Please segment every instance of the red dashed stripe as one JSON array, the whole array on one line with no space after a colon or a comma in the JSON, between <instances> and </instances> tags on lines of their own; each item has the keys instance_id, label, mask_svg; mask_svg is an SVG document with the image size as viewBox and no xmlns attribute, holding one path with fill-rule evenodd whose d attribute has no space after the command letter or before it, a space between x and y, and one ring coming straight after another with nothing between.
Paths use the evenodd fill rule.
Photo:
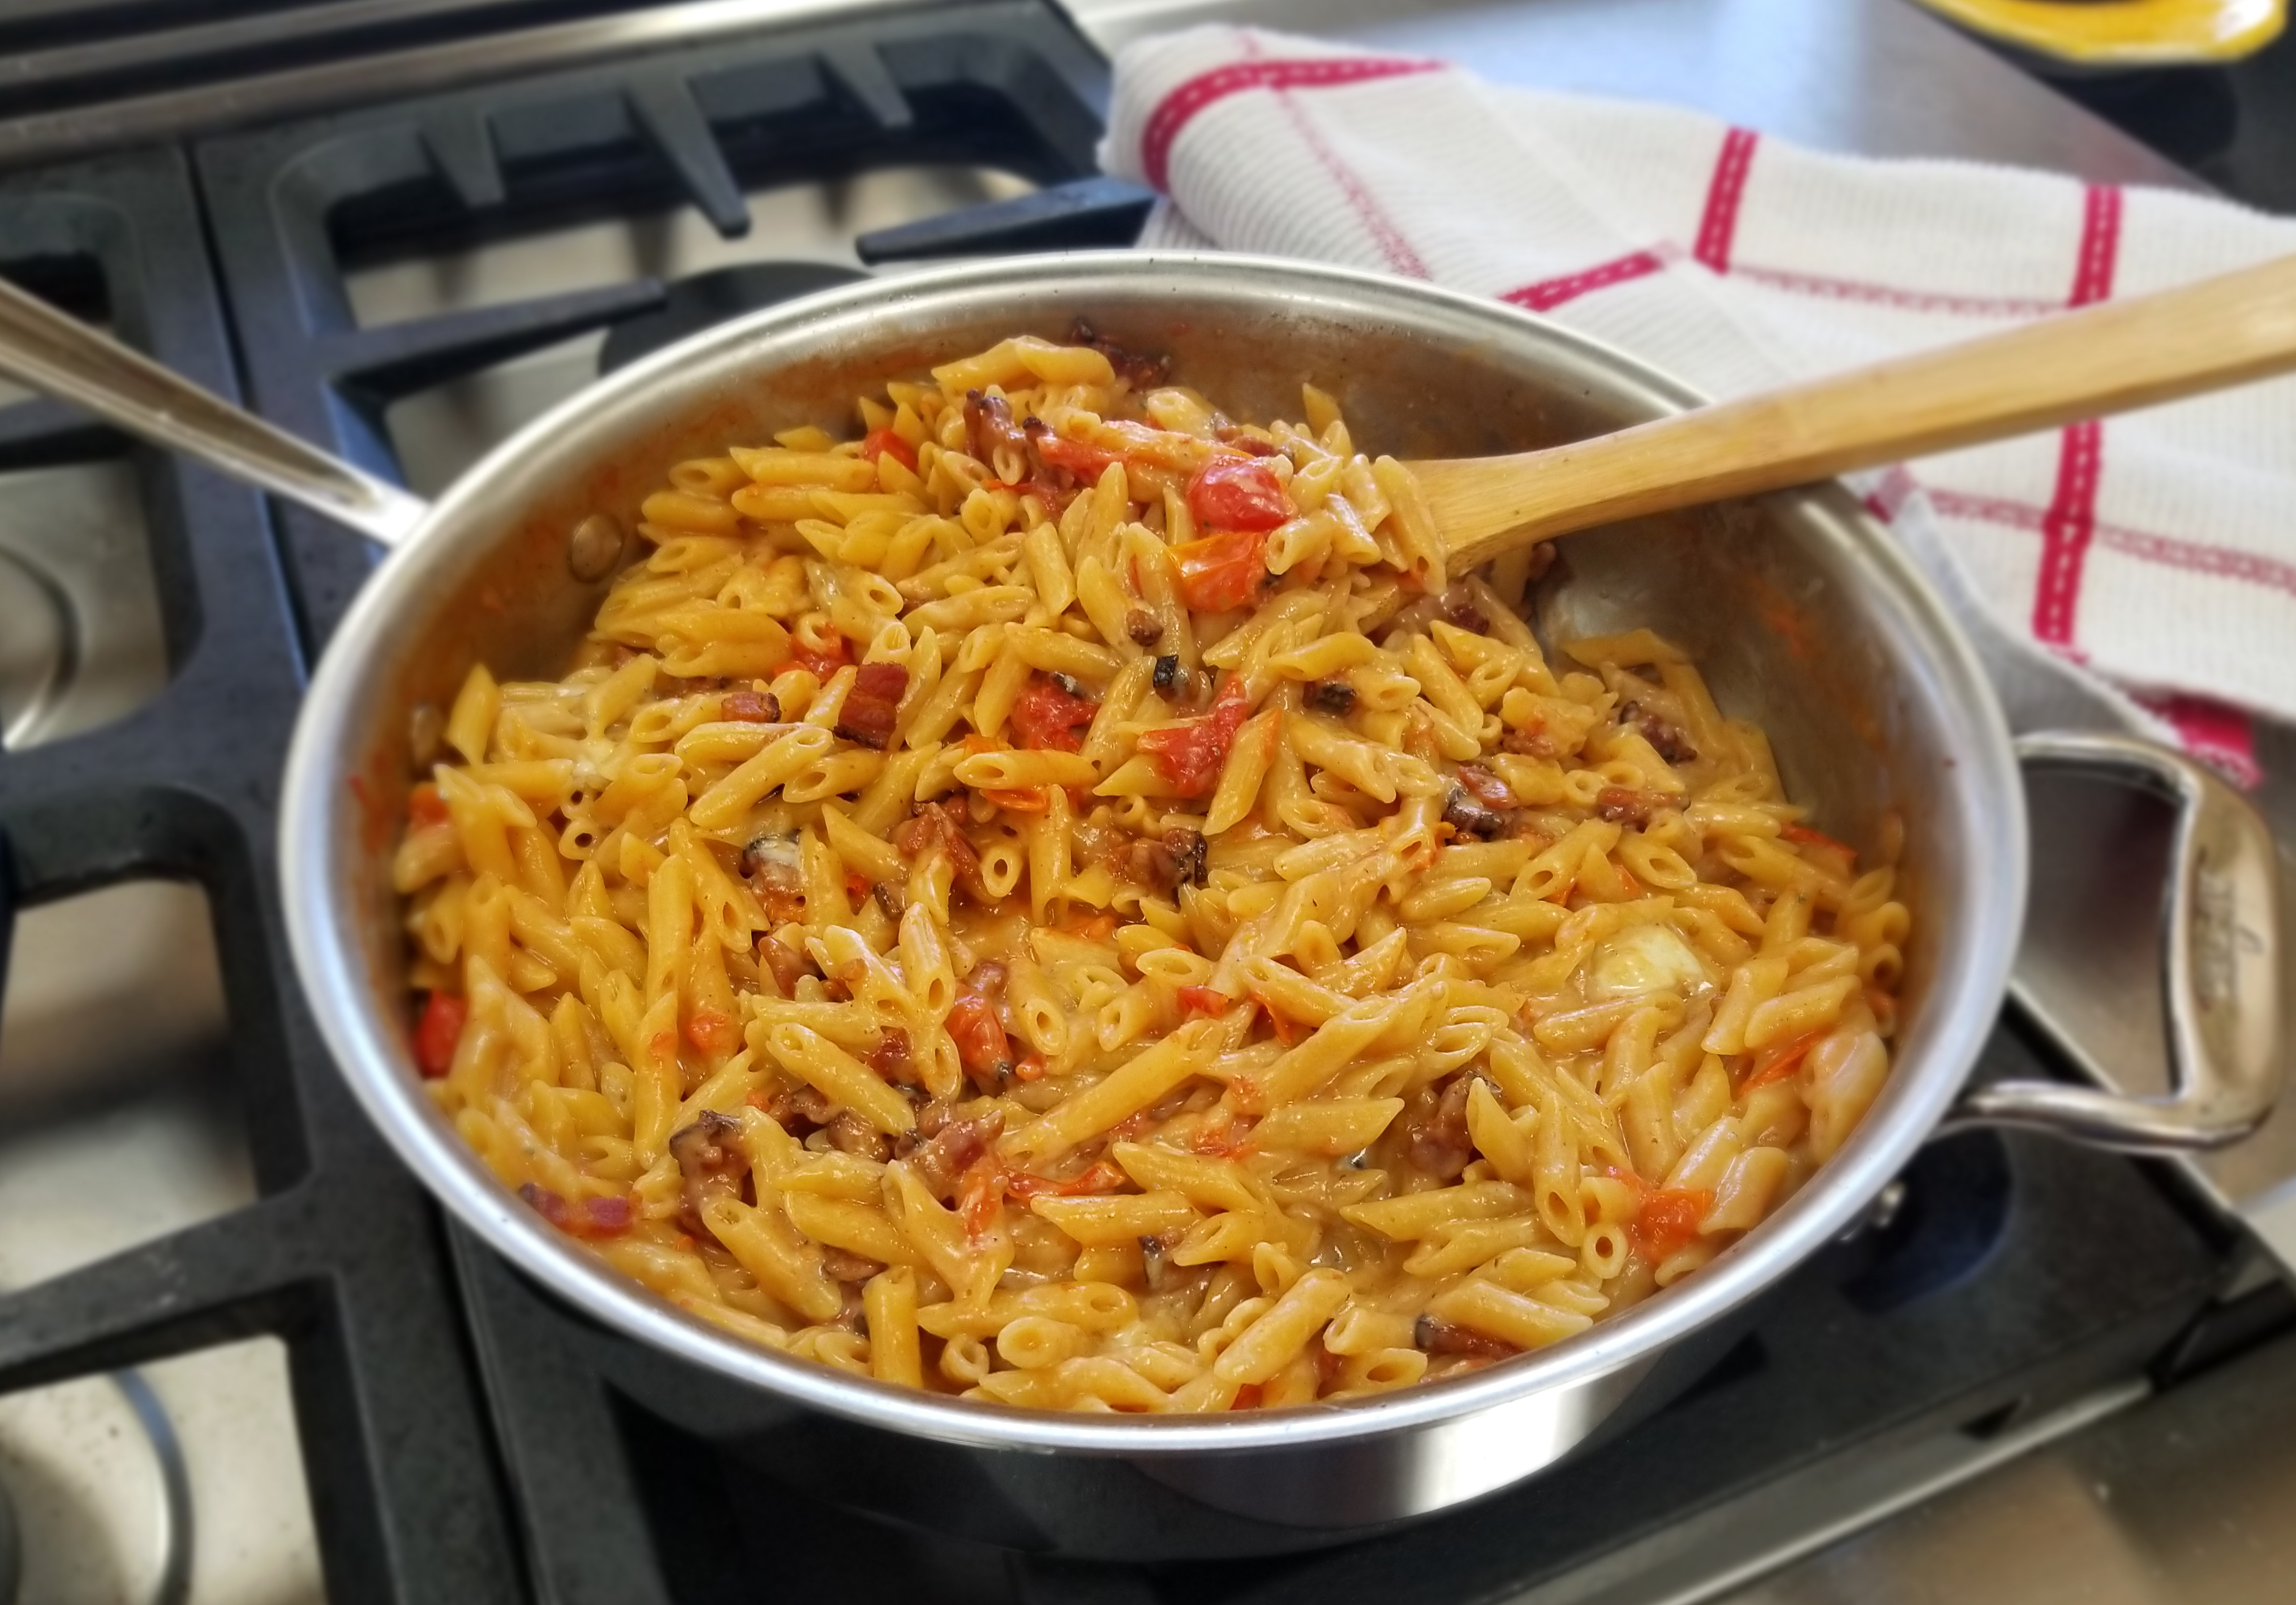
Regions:
<instances>
[{"instance_id":1,"label":"red dashed stripe","mask_svg":"<svg viewBox=\"0 0 2296 1605\"><path fill-rule=\"evenodd\" d=\"M1441 62L1391 58L1348 57L1309 60L1261 60L1232 63L1185 81L1159 102L1148 119L1142 136L1142 168L1150 184L1160 191L1167 191L1171 151L1179 135L1197 115L1225 98L1253 89L1328 88L1442 70Z\"/></svg>"},{"instance_id":2,"label":"red dashed stripe","mask_svg":"<svg viewBox=\"0 0 2296 1605\"><path fill-rule=\"evenodd\" d=\"M2241 549L2200 543L2099 520L2092 526L2096 545L2144 561L2254 585L2296 597L2296 565ZM1926 494L1940 515L1994 523L2032 531L2042 531L2052 510L2022 501L1958 492L1931 487Z\"/></svg>"},{"instance_id":3,"label":"red dashed stripe","mask_svg":"<svg viewBox=\"0 0 2296 1605\"><path fill-rule=\"evenodd\" d=\"M1583 271L1538 282L1502 294L1501 299L1536 312L1546 312L1594 291L1661 272L1665 263L1655 251L1637 251Z\"/></svg>"},{"instance_id":4,"label":"red dashed stripe","mask_svg":"<svg viewBox=\"0 0 2296 1605\"><path fill-rule=\"evenodd\" d=\"M2055 493L2041 528L2044 541L2032 612L2033 633L2043 643L2060 648L2072 647L2087 553L2095 535L2095 507L2102 471L2103 425L2088 420L2063 430ZM2112 294L2122 209L2119 189L2094 184L2085 191L2083 225L2068 306L2077 307L2101 302Z\"/></svg>"},{"instance_id":5,"label":"red dashed stripe","mask_svg":"<svg viewBox=\"0 0 2296 1605\"><path fill-rule=\"evenodd\" d=\"M1295 99L1281 87L1275 92L1279 107L1301 140L1340 191L1390 270L1404 276L1424 280L1432 275L1401 229L1382 206L1361 178L1330 145Z\"/></svg>"},{"instance_id":6,"label":"red dashed stripe","mask_svg":"<svg viewBox=\"0 0 2296 1605\"><path fill-rule=\"evenodd\" d=\"M1974 296L1915 291L1874 282L1833 277L1738 264L1726 269L1732 276L1782 291L1825 299L1853 301L1904 310L1954 315L2015 318L2040 316L2060 310L2060 303L2037 299Z\"/></svg>"},{"instance_id":7,"label":"red dashed stripe","mask_svg":"<svg viewBox=\"0 0 2296 1605\"><path fill-rule=\"evenodd\" d=\"M2210 700L2177 695L2160 699L2138 698L2139 701L2173 727L2182 745L2195 757L2214 766L2243 788L2251 790L2260 784L2265 775L2256 751L2254 726L2243 711Z\"/></svg>"},{"instance_id":8,"label":"red dashed stripe","mask_svg":"<svg viewBox=\"0 0 2296 1605\"><path fill-rule=\"evenodd\" d=\"M2053 500L2042 521L2043 547L2030 625L2036 637L2046 644L2062 647L2071 645L2087 552L2095 536L2095 512L2102 456L2102 425L2094 420L2067 427L2062 435L2057 480Z\"/></svg>"},{"instance_id":9,"label":"red dashed stripe","mask_svg":"<svg viewBox=\"0 0 2296 1605\"><path fill-rule=\"evenodd\" d=\"M1751 130L1733 127L1725 136L1711 177L1693 254L1699 262L1717 273L1728 273L1734 236L1759 135Z\"/></svg>"},{"instance_id":10,"label":"red dashed stripe","mask_svg":"<svg viewBox=\"0 0 2296 1605\"><path fill-rule=\"evenodd\" d=\"M2075 275L2067 305L2077 307L2105 300L2112 294L2122 211L2121 191L2111 186L2091 185L2085 193L2083 229Z\"/></svg>"}]
</instances>

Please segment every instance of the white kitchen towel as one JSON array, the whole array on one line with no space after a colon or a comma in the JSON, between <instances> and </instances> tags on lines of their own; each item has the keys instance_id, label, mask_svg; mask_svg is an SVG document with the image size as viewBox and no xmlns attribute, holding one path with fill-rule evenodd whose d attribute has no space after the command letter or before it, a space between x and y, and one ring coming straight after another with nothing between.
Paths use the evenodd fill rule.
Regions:
<instances>
[{"instance_id":1,"label":"white kitchen towel","mask_svg":"<svg viewBox=\"0 0 2296 1605\"><path fill-rule=\"evenodd\" d=\"M1815 153L1681 109L1496 87L1447 63L1376 55L1286 36L1211 26L1138 42L1119 57L1103 165L1168 195L1143 242L1313 258L1417 278L1507 300L1613 344L1723 397L2296 251L2296 225L2191 193L2087 184L2057 175L1953 161L1866 160ZM2235 773L2252 764L2245 710L2296 722L2296 381L2279 381L2024 439L1927 458L1857 482L1960 606L2019 723L2103 718L2177 733Z\"/></svg>"}]
</instances>

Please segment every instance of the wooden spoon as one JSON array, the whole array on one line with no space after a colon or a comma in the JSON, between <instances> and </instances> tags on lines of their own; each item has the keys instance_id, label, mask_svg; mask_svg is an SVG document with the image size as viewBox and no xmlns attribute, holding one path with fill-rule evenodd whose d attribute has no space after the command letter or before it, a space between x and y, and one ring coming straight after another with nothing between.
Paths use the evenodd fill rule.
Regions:
<instances>
[{"instance_id":1,"label":"wooden spoon","mask_svg":"<svg viewBox=\"0 0 2296 1605\"><path fill-rule=\"evenodd\" d=\"M1523 545L1625 519L1779 488L2218 389L2296 369L2296 255L2162 292L2070 312L1974 340L1681 414L1586 440L1521 454L1412 463L1447 542L1448 568L1458 573Z\"/></svg>"}]
</instances>

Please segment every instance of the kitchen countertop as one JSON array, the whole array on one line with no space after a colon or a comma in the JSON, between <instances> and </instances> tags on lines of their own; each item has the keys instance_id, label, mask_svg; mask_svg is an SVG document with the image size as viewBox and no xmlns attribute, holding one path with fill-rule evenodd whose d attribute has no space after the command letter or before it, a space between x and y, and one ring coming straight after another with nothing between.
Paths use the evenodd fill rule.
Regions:
<instances>
[{"instance_id":1,"label":"kitchen countertop","mask_svg":"<svg viewBox=\"0 0 2296 1605\"><path fill-rule=\"evenodd\" d=\"M1901 0L1065 0L1103 48L1194 21L1234 20L1465 61L1496 82L1680 103L1813 147L1874 155L1955 158L2049 168L2101 182L2220 190L2268 209L2296 210L2296 165L2286 155L2296 127L2296 34L2243 66L2064 86L2101 117ZM2221 1369L1922 1502L1721 1599L1730 1605L2163 1605L2296 1597L2296 1529L2277 1516L2296 1491L2296 1444L2279 1425L2296 1409L2296 1339L2284 1338ZM2155 1005L2142 984L2087 1003L2086 1023L2103 1035L2095 1056L2140 1085L2161 1051ZM2268 777L2259 798L2285 842L2296 841L2296 732L2260 728L2258 752ZM2123 129L2197 163L2197 176Z\"/></svg>"}]
</instances>

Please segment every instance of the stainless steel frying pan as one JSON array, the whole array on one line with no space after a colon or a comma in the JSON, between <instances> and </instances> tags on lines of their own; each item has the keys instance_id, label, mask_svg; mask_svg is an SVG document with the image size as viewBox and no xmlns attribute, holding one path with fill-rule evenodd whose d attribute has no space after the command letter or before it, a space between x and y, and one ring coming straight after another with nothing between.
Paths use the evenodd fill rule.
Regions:
<instances>
[{"instance_id":1,"label":"stainless steel frying pan","mask_svg":"<svg viewBox=\"0 0 2296 1605\"><path fill-rule=\"evenodd\" d=\"M1358 441L1406 458L1528 449L1697 405L1701 397L1624 355L1504 306L1351 271L1236 257L1112 253L1003 260L870 283L808 298L712 330L596 385L520 433L430 507L247 416L15 292L0 295L0 370L311 507L393 548L326 649L299 723L283 789L281 853L297 969L344 1075L402 1158L463 1224L598 1325L683 1361L679 1384L628 1383L685 1425L818 1469L817 1490L871 1509L1007 1543L1133 1559L1305 1548L1447 1508L1529 1476L1648 1404L1745 1303L1850 1224L1941 1123L1991 1121L2154 1153L2234 1142L2263 1118L2279 1086L2278 912L2274 846L2241 798L2183 757L2119 737L2065 734L2013 741L1967 643L1926 583L1849 495L1827 486L1576 536L1536 599L1535 623L1550 635L1652 625L1696 654L1725 708L1768 731L1790 789L1827 830L1870 854L1895 812L1915 924L1890 1081L1852 1142L1774 1217L1687 1282L1566 1343L1464 1377L1357 1403L1201 1419L1026 1413L898 1389L745 1345L672 1308L558 1233L496 1182L421 1093L410 1056L401 924L386 872L412 773L409 722L450 696L474 658L504 676L557 676L621 562L638 503L676 460L806 422L848 429L853 396L1023 331L1056 337L1080 314L1124 343L1171 352L1178 373L1240 417L1290 414L1307 378L1340 396ZM2054 1082L1963 1085L2000 1007L2022 916L2027 870L2020 761L2105 771L2173 798L2181 815L2163 912L2174 1097L2147 1101Z\"/></svg>"}]
</instances>

